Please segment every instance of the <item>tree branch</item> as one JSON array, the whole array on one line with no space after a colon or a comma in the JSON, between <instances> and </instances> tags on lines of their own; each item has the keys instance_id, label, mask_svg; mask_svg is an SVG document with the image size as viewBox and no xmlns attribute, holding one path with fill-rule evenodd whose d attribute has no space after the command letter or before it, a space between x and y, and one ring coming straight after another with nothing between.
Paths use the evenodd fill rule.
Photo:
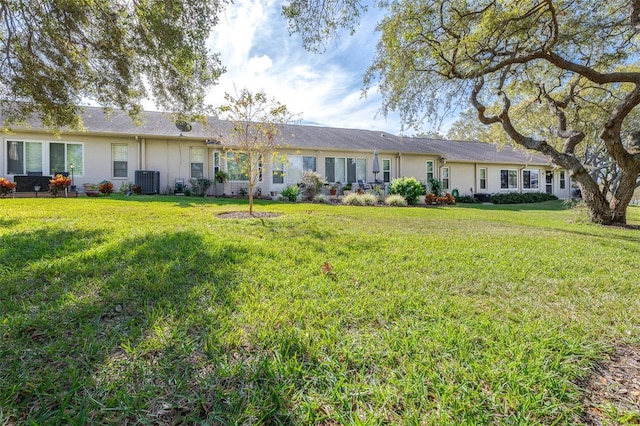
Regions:
<instances>
[{"instance_id":1,"label":"tree branch","mask_svg":"<svg viewBox=\"0 0 640 426\"><path fill-rule=\"evenodd\" d=\"M561 101L554 100L546 91L544 85L540 85L540 89L547 102L550 112L557 117L558 123L558 128L556 134L561 138L566 140L563 147L563 153L565 154L574 155L575 147L585 138L585 134L581 131L571 131L567 130L567 124L566 115L562 109L567 107L574 97L576 87L579 81L579 78L571 84L569 93L565 99Z\"/></svg>"}]
</instances>

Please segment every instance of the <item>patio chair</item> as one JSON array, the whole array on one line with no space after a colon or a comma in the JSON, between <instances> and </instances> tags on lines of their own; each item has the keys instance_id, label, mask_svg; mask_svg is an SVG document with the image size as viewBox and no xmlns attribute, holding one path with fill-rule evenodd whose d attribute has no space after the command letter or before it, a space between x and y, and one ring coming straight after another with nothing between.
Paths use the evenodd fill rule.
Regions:
<instances>
[{"instance_id":1,"label":"patio chair","mask_svg":"<svg viewBox=\"0 0 640 426\"><path fill-rule=\"evenodd\" d=\"M359 187L362 191L371 190L371 185L368 183L363 182L362 180L357 180Z\"/></svg>"}]
</instances>

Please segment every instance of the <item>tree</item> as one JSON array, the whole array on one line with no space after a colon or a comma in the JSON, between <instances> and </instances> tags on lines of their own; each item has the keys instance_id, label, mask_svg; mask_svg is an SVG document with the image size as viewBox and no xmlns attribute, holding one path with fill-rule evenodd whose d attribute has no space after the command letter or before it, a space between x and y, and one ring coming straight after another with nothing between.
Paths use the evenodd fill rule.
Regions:
<instances>
[{"instance_id":1,"label":"tree","mask_svg":"<svg viewBox=\"0 0 640 426\"><path fill-rule=\"evenodd\" d=\"M286 106L273 99L269 99L263 91L253 93L244 88L239 94L233 95L225 93L224 98L226 103L218 109L219 115L230 123L228 132L222 132L219 136L227 151L234 154L232 159L248 180L249 210L250 215L253 215L253 202L254 190L261 179L263 167L274 162L278 156L279 143L283 136L283 126L292 120L293 116L288 110ZM227 155L227 159L231 161L231 156Z\"/></svg>"},{"instance_id":2,"label":"tree","mask_svg":"<svg viewBox=\"0 0 640 426\"><path fill-rule=\"evenodd\" d=\"M67 126L81 128L79 104L89 99L106 108L121 108L135 118L141 110L141 100L151 97L161 109L182 113L197 113L201 111L206 90L215 82L224 70L217 55L208 53L205 43L226 0L133 0L99 0L88 2L78 0L54 1L19 0L1 3L0 8L0 46L2 57L0 64L0 109L6 122L11 123L35 115L41 118L45 126L56 128Z\"/></svg>"},{"instance_id":3,"label":"tree","mask_svg":"<svg viewBox=\"0 0 640 426\"><path fill-rule=\"evenodd\" d=\"M585 1L555 0L395 0L388 4L389 12L378 25L381 36L373 63L365 75L365 89L378 84L383 97L382 111L397 110L406 123L415 123L439 114L439 102L448 105L460 101L461 93L468 97L480 122L486 125L496 124L515 143L545 155L555 164L566 169L580 187L593 222L604 224L626 224L626 212L640 173L640 135L629 118L640 102L640 74L637 63L640 4L637 0ZM586 109L597 110L597 137L604 148L605 157L618 169L617 187L612 193L602 187L585 166L580 156L588 129L580 127L580 113ZM289 13L290 20L317 19L327 10L318 8L314 13ZM527 114L539 115L540 127L529 129L522 123ZM333 19L323 18L334 25L352 27L353 23L334 14ZM343 0L344 9L358 5L357 0ZM293 0L299 9L307 0ZM297 28L305 29L309 25L298 24Z\"/></svg>"}]
</instances>

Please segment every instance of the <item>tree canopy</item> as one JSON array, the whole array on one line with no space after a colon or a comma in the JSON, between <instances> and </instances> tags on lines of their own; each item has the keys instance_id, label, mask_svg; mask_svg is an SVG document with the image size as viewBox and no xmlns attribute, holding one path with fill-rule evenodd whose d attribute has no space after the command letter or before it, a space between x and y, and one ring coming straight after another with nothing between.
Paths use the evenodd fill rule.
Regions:
<instances>
[{"instance_id":1,"label":"tree canopy","mask_svg":"<svg viewBox=\"0 0 640 426\"><path fill-rule=\"evenodd\" d=\"M0 108L6 121L12 122L34 115L40 116L46 126L56 128L66 126L79 127L79 105L89 100L108 108L121 108L135 117L140 112L142 99L151 98L160 108L174 112L194 114L201 111L206 90L215 82L224 70L217 55L207 51L206 40L227 0L133 0L97 0L90 2L79 0L20 0L1 2L0 7L0 47L2 54L0 65Z\"/></svg>"},{"instance_id":2,"label":"tree canopy","mask_svg":"<svg viewBox=\"0 0 640 426\"><path fill-rule=\"evenodd\" d=\"M640 172L640 136L629 117L640 102L640 74L638 66L638 0L497 0L395 0L381 4L389 10L378 26L380 37L375 58L364 78L365 88L379 87L383 97L382 112L398 111L405 123L417 127L425 121L437 120L442 111L453 104L470 102L476 112L476 119L486 125L496 124L510 140L522 146L545 154L553 164L566 169L582 190L584 200L590 208L592 220L599 223L626 223L626 211ZM603 191L597 179L590 175L581 158L587 133L595 131L607 157L621 170L618 185L613 194ZM315 9L315 20L353 28L353 23L337 14L331 19L323 15L340 8L334 5L332 9ZM312 11L288 16L293 20L314 20ZM343 0L342 10L357 8L359 3L353 0ZM306 0L294 0L292 4L301 9L307 4ZM296 28L307 29L313 26L301 23Z\"/></svg>"}]
</instances>

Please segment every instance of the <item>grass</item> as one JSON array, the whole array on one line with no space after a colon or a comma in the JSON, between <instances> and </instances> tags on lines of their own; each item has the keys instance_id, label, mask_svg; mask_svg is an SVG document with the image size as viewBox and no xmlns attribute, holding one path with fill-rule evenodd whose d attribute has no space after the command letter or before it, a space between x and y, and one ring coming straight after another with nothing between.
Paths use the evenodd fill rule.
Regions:
<instances>
[{"instance_id":1,"label":"grass","mask_svg":"<svg viewBox=\"0 0 640 426\"><path fill-rule=\"evenodd\" d=\"M580 381L612 345L640 343L640 303L637 274L640 260L637 230L601 227L587 223L584 211L566 209L560 202L521 206L462 206L447 208L377 208L257 202L256 210L283 213L273 219L219 219L216 213L247 209L245 201L163 197L98 198L94 199L0 199L0 419L2 424L461 424L564 424L578 422L582 411ZM640 224L640 208L630 207L629 222Z\"/></svg>"}]
</instances>

